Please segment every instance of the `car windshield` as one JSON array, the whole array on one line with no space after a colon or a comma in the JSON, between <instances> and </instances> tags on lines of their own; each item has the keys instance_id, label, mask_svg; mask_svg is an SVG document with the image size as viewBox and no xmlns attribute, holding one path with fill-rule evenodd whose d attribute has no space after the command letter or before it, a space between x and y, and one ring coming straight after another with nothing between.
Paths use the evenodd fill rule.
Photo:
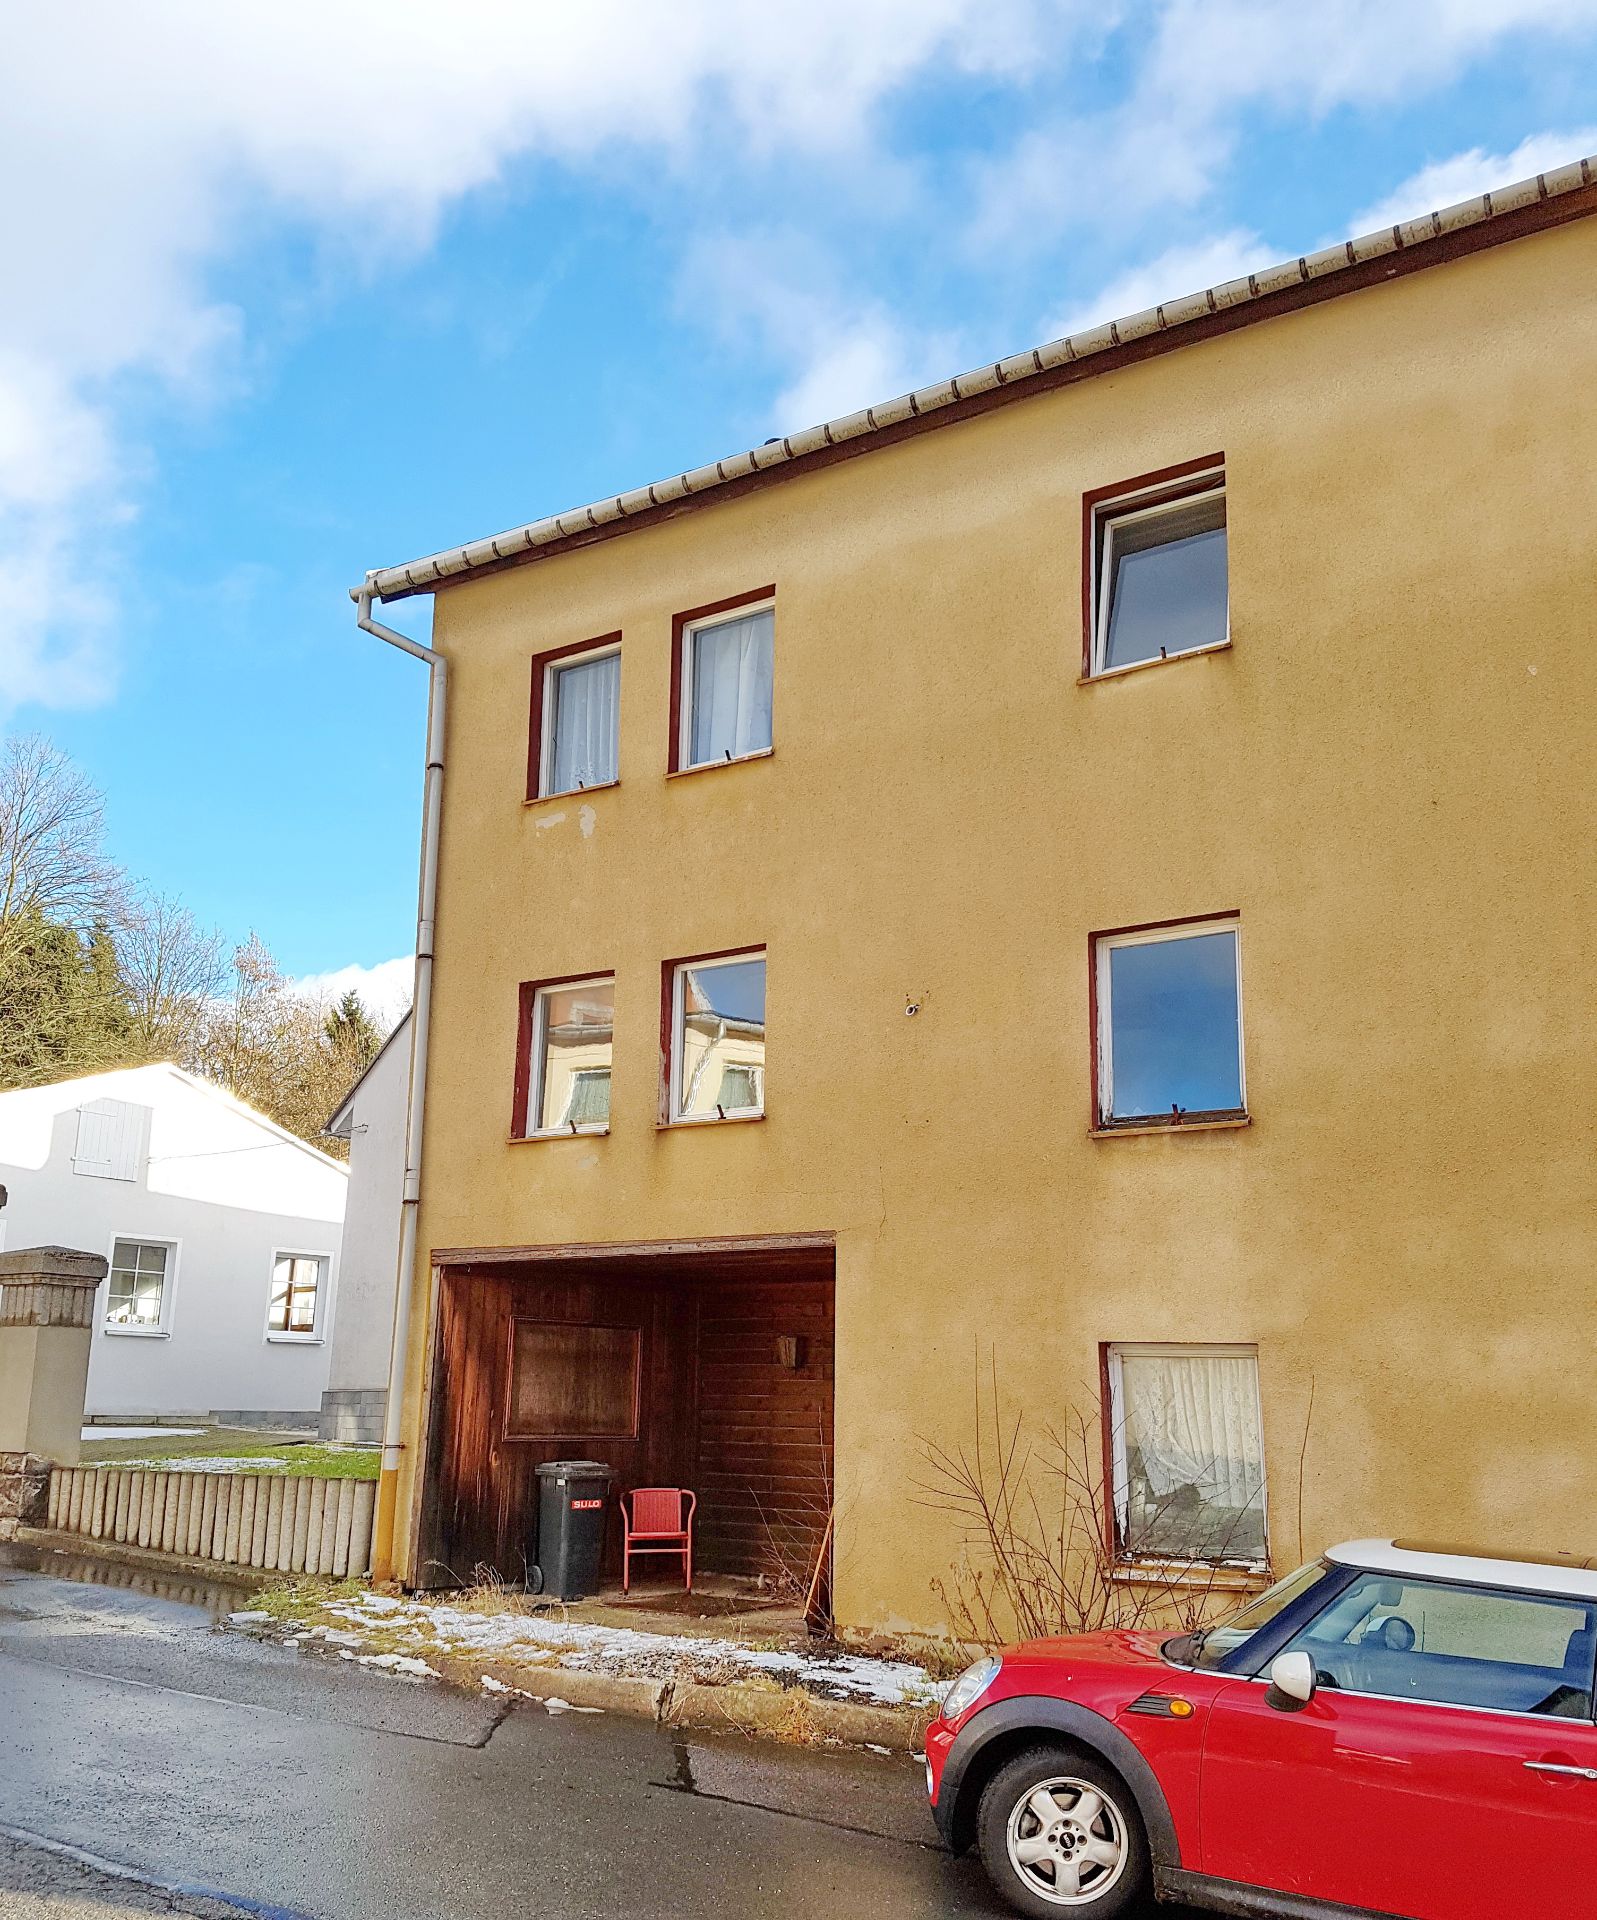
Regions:
<instances>
[{"instance_id":1,"label":"car windshield","mask_svg":"<svg viewBox=\"0 0 1597 1920\"><path fill-rule=\"evenodd\" d=\"M1204 1671L1218 1668L1254 1635L1273 1621L1286 1608L1326 1576L1330 1569L1325 1561L1312 1562L1287 1576L1232 1614L1171 1644L1171 1657Z\"/></svg>"}]
</instances>

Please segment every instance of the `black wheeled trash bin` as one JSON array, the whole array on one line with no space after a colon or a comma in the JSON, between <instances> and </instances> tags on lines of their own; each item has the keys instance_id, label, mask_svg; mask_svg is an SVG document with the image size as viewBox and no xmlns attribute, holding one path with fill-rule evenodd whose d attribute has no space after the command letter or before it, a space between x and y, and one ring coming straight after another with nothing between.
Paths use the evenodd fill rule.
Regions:
<instances>
[{"instance_id":1,"label":"black wheeled trash bin","mask_svg":"<svg viewBox=\"0 0 1597 1920\"><path fill-rule=\"evenodd\" d=\"M536 1469L539 1486L539 1514L537 1556L538 1590L554 1598L572 1601L596 1594L608 1515L608 1495L614 1472L610 1466L590 1459L543 1462Z\"/></svg>"}]
</instances>

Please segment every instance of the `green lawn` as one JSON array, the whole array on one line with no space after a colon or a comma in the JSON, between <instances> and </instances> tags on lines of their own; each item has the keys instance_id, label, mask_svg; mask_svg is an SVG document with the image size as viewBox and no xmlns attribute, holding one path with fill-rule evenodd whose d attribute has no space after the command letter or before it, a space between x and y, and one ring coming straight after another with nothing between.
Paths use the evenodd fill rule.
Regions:
<instances>
[{"instance_id":1,"label":"green lawn","mask_svg":"<svg viewBox=\"0 0 1597 1920\"><path fill-rule=\"evenodd\" d=\"M203 1434L140 1439L86 1440L82 1443L82 1464L133 1466L178 1470L193 1466L199 1470L377 1480L381 1453L377 1448L344 1447L270 1437L255 1429L208 1429ZM211 1459L219 1465L206 1470L200 1463Z\"/></svg>"}]
</instances>

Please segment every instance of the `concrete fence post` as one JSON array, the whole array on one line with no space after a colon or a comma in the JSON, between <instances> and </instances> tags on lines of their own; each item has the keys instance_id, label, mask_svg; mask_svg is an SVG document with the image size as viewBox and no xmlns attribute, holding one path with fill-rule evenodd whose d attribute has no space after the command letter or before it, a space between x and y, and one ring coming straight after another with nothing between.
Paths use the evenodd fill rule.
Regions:
<instances>
[{"instance_id":1,"label":"concrete fence post","mask_svg":"<svg viewBox=\"0 0 1597 1920\"><path fill-rule=\"evenodd\" d=\"M14 1532L17 1524L40 1524L47 1515L51 1466L78 1466L96 1292L109 1267L104 1256L60 1247L37 1247L0 1253L0 1538Z\"/></svg>"}]
</instances>

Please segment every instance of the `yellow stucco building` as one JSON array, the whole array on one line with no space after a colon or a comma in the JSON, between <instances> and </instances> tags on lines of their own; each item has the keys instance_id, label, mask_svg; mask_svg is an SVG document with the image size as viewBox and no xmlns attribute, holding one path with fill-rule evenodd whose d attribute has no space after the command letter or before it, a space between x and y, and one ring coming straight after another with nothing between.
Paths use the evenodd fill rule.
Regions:
<instances>
[{"instance_id":1,"label":"yellow stucco building","mask_svg":"<svg viewBox=\"0 0 1597 1920\"><path fill-rule=\"evenodd\" d=\"M678 480L368 579L367 594L436 593L434 644L450 677L426 1110L392 1559L411 1582L520 1570L537 1459L593 1453L623 1480L695 1486L706 1563L748 1573L809 1564L835 1511L834 1606L844 1629L935 1628L962 1536L950 1513L916 1502L925 1442L969 1443L979 1374L1032 1429L1101 1421L1105 1522L1127 1557L1225 1561L1241 1583L1346 1536L1397 1533L1593 1550L1597 1447L1590 1358L1597 1303L1597 864L1591 825L1597 705L1597 221L1597 169L1588 164L1075 339ZM558 1052L571 1006L582 1006L580 1095Z\"/></svg>"}]
</instances>

